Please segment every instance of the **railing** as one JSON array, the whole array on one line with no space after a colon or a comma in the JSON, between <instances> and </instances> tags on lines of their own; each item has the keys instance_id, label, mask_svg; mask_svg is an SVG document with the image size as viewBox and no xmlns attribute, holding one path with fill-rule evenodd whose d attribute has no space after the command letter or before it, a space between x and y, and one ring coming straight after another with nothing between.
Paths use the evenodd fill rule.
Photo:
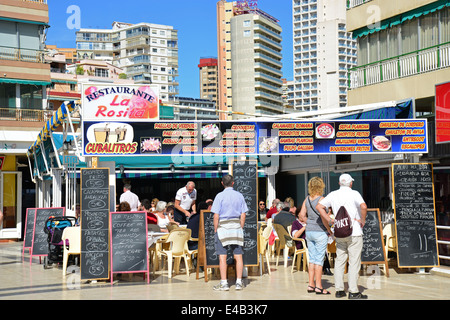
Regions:
<instances>
[{"instance_id":1,"label":"railing","mask_svg":"<svg viewBox=\"0 0 450 320\"><path fill-rule=\"evenodd\" d=\"M0 46L0 60L9 60L29 62L33 62L44 63L44 51L40 50L22 49L4 46Z\"/></svg>"},{"instance_id":2,"label":"railing","mask_svg":"<svg viewBox=\"0 0 450 320\"><path fill-rule=\"evenodd\" d=\"M392 80L428 72L450 67L450 42L449 42L398 56L357 67L351 68L348 74L349 88L353 89Z\"/></svg>"},{"instance_id":3,"label":"railing","mask_svg":"<svg viewBox=\"0 0 450 320\"><path fill-rule=\"evenodd\" d=\"M352 8L363 4L369 2L373 0L348 0L347 3L347 9L351 9Z\"/></svg>"},{"instance_id":4,"label":"railing","mask_svg":"<svg viewBox=\"0 0 450 320\"><path fill-rule=\"evenodd\" d=\"M43 122L49 120L53 114L53 110L48 110L26 109L4 108L0 108L0 120L18 121L37 122Z\"/></svg>"}]
</instances>

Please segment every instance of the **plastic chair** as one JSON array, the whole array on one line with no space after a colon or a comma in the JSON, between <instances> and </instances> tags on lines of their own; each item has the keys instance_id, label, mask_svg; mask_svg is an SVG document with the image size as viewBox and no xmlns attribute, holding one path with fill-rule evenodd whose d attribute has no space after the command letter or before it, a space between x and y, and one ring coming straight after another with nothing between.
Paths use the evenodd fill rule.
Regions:
<instances>
[{"instance_id":1,"label":"plastic chair","mask_svg":"<svg viewBox=\"0 0 450 320\"><path fill-rule=\"evenodd\" d=\"M395 252L397 251L396 244L396 236L394 230L394 226L393 222L388 224L387 223L383 229L383 234L385 237L385 247L386 257L388 256L388 252L391 251Z\"/></svg>"},{"instance_id":2,"label":"plastic chair","mask_svg":"<svg viewBox=\"0 0 450 320\"><path fill-rule=\"evenodd\" d=\"M295 237L291 238L295 241L299 241L302 242L302 249L296 249L294 253L291 272L294 272L295 261L298 255L301 255L298 257L297 264L297 270L300 270L300 263L303 256L303 269L304 273L306 271L309 264L309 254L308 249L306 245L306 241L304 239L300 238L293 238Z\"/></svg>"},{"instance_id":3,"label":"plastic chair","mask_svg":"<svg viewBox=\"0 0 450 320\"><path fill-rule=\"evenodd\" d=\"M170 248L167 250L162 250L160 255L166 256L168 261L168 274L169 278L172 278L173 262L174 257L175 259L175 270L177 270L178 272L179 264L182 257L185 262L186 270L186 274L189 276L188 254L186 249L187 243L191 236L191 230L186 228L177 228L169 233L167 238L166 243L170 243Z\"/></svg>"},{"instance_id":4,"label":"plastic chair","mask_svg":"<svg viewBox=\"0 0 450 320\"><path fill-rule=\"evenodd\" d=\"M278 267L278 263L281 249L283 249L284 262L284 266L287 267L288 254L290 249L291 249L295 250L296 248L294 242L292 238L288 232L283 226L279 224L273 223L273 227L277 234L279 240L276 251L277 251L277 257L276 264Z\"/></svg>"},{"instance_id":5,"label":"plastic chair","mask_svg":"<svg viewBox=\"0 0 450 320\"><path fill-rule=\"evenodd\" d=\"M273 228L271 223L270 228L268 225L263 231L262 229L259 233L260 243L260 252L259 252L262 258L262 263L261 265L264 270L264 257L265 257L267 265L268 274L271 275L270 265L269 256L269 238Z\"/></svg>"},{"instance_id":6,"label":"plastic chair","mask_svg":"<svg viewBox=\"0 0 450 320\"><path fill-rule=\"evenodd\" d=\"M185 248L187 253L189 265L189 268L193 268L193 264L192 261L194 257L198 255L198 249L199 248L190 250L188 244L188 242L186 242ZM190 238L189 241L194 241L198 242L199 239L197 238Z\"/></svg>"},{"instance_id":7,"label":"plastic chair","mask_svg":"<svg viewBox=\"0 0 450 320\"><path fill-rule=\"evenodd\" d=\"M64 243L63 248L63 276L66 276L66 272L69 255L81 255L81 227L68 227L63 230L62 239Z\"/></svg>"}]
</instances>

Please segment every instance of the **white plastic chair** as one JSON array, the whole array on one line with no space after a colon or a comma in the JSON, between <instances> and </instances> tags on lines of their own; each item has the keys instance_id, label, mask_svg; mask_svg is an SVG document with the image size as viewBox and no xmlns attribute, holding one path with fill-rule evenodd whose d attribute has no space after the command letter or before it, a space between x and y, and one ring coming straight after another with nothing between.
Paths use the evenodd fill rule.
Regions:
<instances>
[{"instance_id":1,"label":"white plastic chair","mask_svg":"<svg viewBox=\"0 0 450 320\"><path fill-rule=\"evenodd\" d=\"M67 267L68 259L70 255L81 255L81 227L68 227L63 230L62 239L64 243L63 248L63 276L66 276L66 271ZM65 244L68 243L68 245Z\"/></svg>"},{"instance_id":2,"label":"white plastic chair","mask_svg":"<svg viewBox=\"0 0 450 320\"><path fill-rule=\"evenodd\" d=\"M178 270L179 264L182 257L185 263L186 269L186 273L189 277L188 253L186 249L187 247L187 242L191 236L191 229L183 228L178 228L171 231L168 236L166 242L171 244L169 250L162 250L160 255L166 256L168 261L168 277L172 279L173 262L174 257L175 259L175 270L179 271Z\"/></svg>"}]
</instances>

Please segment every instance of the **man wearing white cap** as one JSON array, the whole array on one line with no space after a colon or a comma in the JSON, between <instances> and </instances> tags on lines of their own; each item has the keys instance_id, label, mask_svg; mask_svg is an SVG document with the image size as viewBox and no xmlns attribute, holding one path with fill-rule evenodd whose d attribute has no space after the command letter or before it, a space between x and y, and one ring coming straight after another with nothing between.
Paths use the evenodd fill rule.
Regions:
<instances>
[{"instance_id":1,"label":"man wearing white cap","mask_svg":"<svg viewBox=\"0 0 450 320\"><path fill-rule=\"evenodd\" d=\"M363 246L362 231L365 222L367 211L367 206L361 195L358 191L352 189L354 179L348 174L342 174L339 179L340 189L332 192L319 202L316 208L323 218L324 217L331 224L335 222L326 214L326 209L331 208L335 215L343 205L350 216L352 228L351 235L343 238L336 238L335 282L336 296L338 298L346 296L344 289L344 275L347 258L349 263L348 274L349 299L367 299L367 295L363 295L358 288L358 281L361 264L361 254Z\"/></svg>"}]
</instances>

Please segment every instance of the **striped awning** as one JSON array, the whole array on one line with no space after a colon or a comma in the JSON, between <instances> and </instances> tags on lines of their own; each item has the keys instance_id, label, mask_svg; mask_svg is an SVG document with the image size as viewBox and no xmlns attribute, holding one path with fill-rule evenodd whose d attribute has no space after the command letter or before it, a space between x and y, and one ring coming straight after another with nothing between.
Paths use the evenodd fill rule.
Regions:
<instances>
[{"instance_id":1,"label":"striped awning","mask_svg":"<svg viewBox=\"0 0 450 320\"><path fill-rule=\"evenodd\" d=\"M40 145L40 143L45 141L49 138L51 133L55 131L58 127L62 125L62 123L67 117L69 112L73 111L75 107L75 101L68 102L64 102L58 110L54 112L53 116L49 119L44 127L38 135L36 141L30 147L28 151L31 154L35 148Z\"/></svg>"}]
</instances>

